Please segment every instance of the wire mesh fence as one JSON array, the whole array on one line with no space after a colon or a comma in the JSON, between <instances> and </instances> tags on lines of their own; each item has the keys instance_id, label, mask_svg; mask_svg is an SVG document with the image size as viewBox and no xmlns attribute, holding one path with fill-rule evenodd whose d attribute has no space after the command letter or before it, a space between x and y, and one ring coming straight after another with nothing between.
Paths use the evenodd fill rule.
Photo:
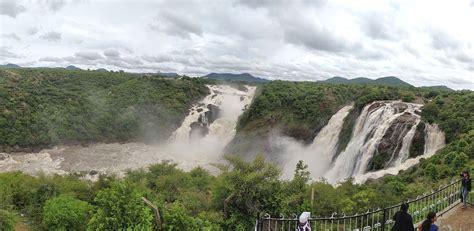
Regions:
<instances>
[{"instance_id":1,"label":"wire mesh fence","mask_svg":"<svg viewBox=\"0 0 474 231\"><path fill-rule=\"evenodd\" d=\"M393 217L399 209L401 204L391 206L381 209L377 209L360 214L356 214L351 216L341 215L334 213L329 217L321 218L310 218L309 221L313 230L330 231L367 231L372 230L376 231L381 230L390 230L394 223ZM421 195L414 199L407 201L409 205L409 213L412 215L414 224L424 220L429 212L436 212L441 215L460 203L460 181L456 180L445 186L440 187L436 190ZM255 229L257 231L292 231L296 230L298 223L298 217L295 215L288 217L283 216L279 217L272 217L265 215L257 219ZM469 199L471 204L474 201L472 193Z\"/></svg>"}]
</instances>

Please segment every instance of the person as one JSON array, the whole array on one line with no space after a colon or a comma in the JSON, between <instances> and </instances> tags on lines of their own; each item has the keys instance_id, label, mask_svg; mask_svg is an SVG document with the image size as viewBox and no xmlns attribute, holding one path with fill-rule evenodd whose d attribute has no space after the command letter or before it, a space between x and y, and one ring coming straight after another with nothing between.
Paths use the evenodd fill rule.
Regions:
<instances>
[{"instance_id":1,"label":"person","mask_svg":"<svg viewBox=\"0 0 474 231\"><path fill-rule=\"evenodd\" d=\"M468 171L463 171L461 174L462 179L461 180L461 201L463 204L463 209L467 208L467 199L468 195L471 190L471 185L472 181L470 177L470 175Z\"/></svg>"},{"instance_id":2,"label":"person","mask_svg":"<svg viewBox=\"0 0 474 231\"><path fill-rule=\"evenodd\" d=\"M419 231L438 231L438 226L433 223L437 220L436 212L431 212L429 213L428 214L426 220L424 220L422 224L418 227Z\"/></svg>"},{"instance_id":3,"label":"person","mask_svg":"<svg viewBox=\"0 0 474 231\"><path fill-rule=\"evenodd\" d=\"M310 212L304 212L300 215L299 220L299 222L297 227L297 231L311 231L311 228L309 220L310 216Z\"/></svg>"},{"instance_id":4,"label":"person","mask_svg":"<svg viewBox=\"0 0 474 231\"><path fill-rule=\"evenodd\" d=\"M403 203L402 203L400 207L400 211L396 212L394 216L393 215L393 219L395 222L394 226L392 227L392 231L414 231L414 227L412 217L408 212L409 204L405 202Z\"/></svg>"}]
</instances>

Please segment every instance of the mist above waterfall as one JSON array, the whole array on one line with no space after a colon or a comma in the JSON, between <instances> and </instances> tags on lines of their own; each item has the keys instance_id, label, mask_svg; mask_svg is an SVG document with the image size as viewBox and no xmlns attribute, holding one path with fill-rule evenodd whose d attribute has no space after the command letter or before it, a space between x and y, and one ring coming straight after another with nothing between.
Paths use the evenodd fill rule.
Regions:
<instances>
[{"instance_id":1,"label":"mist above waterfall","mask_svg":"<svg viewBox=\"0 0 474 231\"><path fill-rule=\"evenodd\" d=\"M421 121L420 112L422 105L397 101L376 101L365 106L359 113L353 105L347 105L339 109L316 135L310 144L283 135L274 128L268 136L265 144L269 147L270 153L266 153L269 160L282 167L282 178L289 179L293 177L296 164L300 159L306 163L314 181L324 179L333 184L350 177L359 182L389 174L395 174L416 164L422 158L427 158L444 146L444 133L435 125L427 124ZM256 87L249 86L234 87L227 85L207 85L211 93L192 106L180 125L165 142L149 145L141 143L130 143L92 144L87 147L75 146L65 146L44 150L39 153L31 153L6 155L0 163L0 171L22 170L31 173L42 171L49 173L60 173L95 170L106 173L123 174L125 170L139 168L165 160L176 162L182 169L189 170L199 165L214 172L213 164L221 162L225 147L233 140L236 134L236 126L240 115L250 106ZM346 120L351 112L355 123L351 129L352 135L346 146L341 146L340 135ZM411 147L416 137L422 136L424 145L418 144L417 154L411 152ZM248 140L245 142L255 142L255 140Z\"/></svg>"},{"instance_id":2,"label":"mist above waterfall","mask_svg":"<svg viewBox=\"0 0 474 231\"><path fill-rule=\"evenodd\" d=\"M283 160L283 177L288 179L292 177L295 169L296 164L299 160L303 160L307 165L312 177L316 179L322 176L329 168L333 157L337 149L338 141L338 137L344 123L344 119L349 113L353 107L353 105L345 106L332 116L325 127L320 131L311 144L307 146L292 138L276 135L271 136L270 140L270 144L283 150L281 156Z\"/></svg>"},{"instance_id":3,"label":"mist above waterfall","mask_svg":"<svg viewBox=\"0 0 474 231\"><path fill-rule=\"evenodd\" d=\"M189 157L199 155L203 159L208 159L210 163L215 162L219 160L226 145L231 141L235 134L235 129L239 117L250 103L257 87L246 86L245 91L226 85L209 85L211 93L200 102L192 108L180 127L172 134L166 146L168 152L172 152L189 153ZM209 113L214 107L219 109L219 116L216 118L209 118ZM193 132L193 124L199 123L194 126L205 130L205 132Z\"/></svg>"},{"instance_id":4,"label":"mist above waterfall","mask_svg":"<svg viewBox=\"0 0 474 231\"><path fill-rule=\"evenodd\" d=\"M420 159L429 157L444 146L444 133L435 125L426 124L424 131L425 138L424 152L419 156L411 157L410 148L413 142L417 127L421 122L420 112L422 105L397 101L377 101L365 106L358 117L352 130L352 137L341 153L336 153L339 143L339 136L345 119L352 110L353 106L346 106L336 112L316 136L310 145L306 145L292 138L275 133L269 137L270 144L277 153L283 172L283 177L289 180L293 175L296 164L299 160L303 160L307 166L313 180L325 179L332 184L353 176L357 182L362 182L370 178L377 178L387 174L397 174L399 170L404 170L418 163Z\"/></svg>"},{"instance_id":5,"label":"mist above waterfall","mask_svg":"<svg viewBox=\"0 0 474 231\"><path fill-rule=\"evenodd\" d=\"M204 167L212 172L216 170L212 164L222 161L222 151L227 144L235 135L235 128L239 117L250 104L256 89L254 86L234 87L227 85L207 85L211 93L192 107L180 126L166 142L147 145L142 143L126 143L92 144L86 147L78 146L60 146L50 149L43 150L39 153L5 154L4 160L0 162L0 172L20 170L33 174L39 171L47 173L64 174L68 172L87 172L94 170L104 173L122 175L128 169L135 169L145 167L150 164L157 163L163 160L170 160L177 163L182 169L189 170L198 166Z\"/></svg>"}]
</instances>

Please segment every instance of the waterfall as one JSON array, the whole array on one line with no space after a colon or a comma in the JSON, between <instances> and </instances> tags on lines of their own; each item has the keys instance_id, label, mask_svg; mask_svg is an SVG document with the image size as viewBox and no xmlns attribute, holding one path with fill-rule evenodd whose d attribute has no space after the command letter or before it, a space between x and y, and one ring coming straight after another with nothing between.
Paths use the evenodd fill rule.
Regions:
<instances>
[{"instance_id":1,"label":"waterfall","mask_svg":"<svg viewBox=\"0 0 474 231\"><path fill-rule=\"evenodd\" d=\"M425 137L424 154L422 154L426 157L431 157L438 150L444 147L445 145L445 135L439 128L437 124L426 124L425 131Z\"/></svg>"},{"instance_id":2,"label":"waterfall","mask_svg":"<svg viewBox=\"0 0 474 231\"><path fill-rule=\"evenodd\" d=\"M257 87L245 86L246 90L240 90L227 85L207 85L211 93L198 103L191 108L189 113L185 118L181 125L172 135L169 139L169 142L175 142L184 144L198 140L207 139L218 139L226 144L232 139L235 134L235 128L238 118L249 105ZM193 139L192 134L192 128L194 123L200 123L207 131L203 136Z\"/></svg>"},{"instance_id":3,"label":"waterfall","mask_svg":"<svg viewBox=\"0 0 474 231\"><path fill-rule=\"evenodd\" d=\"M406 159L401 163L380 171L371 172L354 177L355 183L362 183L369 179L374 179L379 178L385 175L390 174L395 175L399 173L399 171L405 170L419 163L420 159L424 158L428 158L434 155L436 151L444 147L445 145L445 134L440 130L436 124L431 125L426 123L425 132L425 146L423 155L418 156L414 158L410 158Z\"/></svg>"},{"instance_id":4,"label":"waterfall","mask_svg":"<svg viewBox=\"0 0 474 231\"><path fill-rule=\"evenodd\" d=\"M346 148L336 159L331 169L326 173L325 178L332 183L351 177L356 177L365 174L368 170L369 164L373 162L374 155L381 155L380 150L386 148L390 153L385 167L398 166L408 158L411 143L416 130L416 126L420 121L420 117L417 113L423 105L410 103L403 103L399 101L378 101L365 106L355 124L352 137ZM411 128L407 129L410 124ZM388 158L384 156L380 158Z\"/></svg>"},{"instance_id":5,"label":"waterfall","mask_svg":"<svg viewBox=\"0 0 474 231\"><path fill-rule=\"evenodd\" d=\"M337 149L339 134L342 128L345 118L353 108L353 104L348 106L345 106L332 116L326 125L321 130L313 140L312 144L307 147L292 139L284 137L273 138L272 143L278 144L285 149L283 156L287 158L283 170L283 177L288 179L292 177L297 163L299 160L303 160L305 164L308 164L308 170L311 174L312 179L320 178L328 169L330 167L331 161Z\"/></svg>"},{"instance_id":6,"label":"waterfall","mask_svg":"<svg viewBox=\"0 0 474 231\"><path fill-rule=\"evenodd\" d=\"M309 169L313 176L321 177L323 173L327 171L330 166L332 159L336 152L339 138L339 135L346 117L353 108L353 104L349 106L346 106L341 109L335 114L331 118L328 123L318 134L314 139L308 150L311 155L307 157L308 163L321 162L317 165L310 165Z\"/></svg>"},{"instance_id":7,"label":"waterfall","mask_svg":"<svg viewBox=\"0 0 474 231\"><path fill-rule=\"evenodd\" d=\"M418 115L416 124L413 126L411 128L405 136L404 135L402 146L398 155L398 158L392 164L392 166L397 166L401 164L409 157L409 153L413 138L414 137L417 126L420 122L421 120L419 116Z\"/></svg>"},{"instance_id":8,"label":"waterfall","mask_svg":"<svg viewBox=\"0 0 474 231\"><path fill-rule=\"evenodd\" d=\"M239 117L250 104L257 87L247 86L243 89L239 89L226 85L207 85L211 93L198 103L191 108L189 114L185 118L181 125L172 135L168 140L169 146L180 147L184 146L188 147L187 152L193 155L200 154L204 155L219 156L227 144L232 140L235 135L237 122Z\"/></svg>"},{"instance_id":9,"label":"waterfall","mask_svg":"<svg viewBox=\"0 0 474 231\"><path fill-rule=\"evenodd\" d=\"M251 103L256 87L248 86L235 88L227 85L209 85L210 94L192 107L180 126L170 137L166 143L148 144L135 142L129 143L101 143L91 144L86 147L80 146L62 146L43 150L39 153L0 154L0 172L19 170L34 174L40 171L53 174L63 174L77 172L88 173L92 171L123 176L126 170L146 167L151 164L158 163L164 160L170 160L186 171L199 166L217 174L217 170L213 164L222 161L222 151L227 144L235 135L235 128L239 117Z\"/></svg>"}]
</instances>

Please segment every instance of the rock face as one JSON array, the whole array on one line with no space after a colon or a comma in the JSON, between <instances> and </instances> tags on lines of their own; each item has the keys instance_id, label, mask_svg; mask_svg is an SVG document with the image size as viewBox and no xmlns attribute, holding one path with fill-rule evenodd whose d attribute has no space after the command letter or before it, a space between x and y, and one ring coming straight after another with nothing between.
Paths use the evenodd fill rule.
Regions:
<instances>
[{"instance_id":1,"label":"rock face","mask_svg":"<svg viewBox=\"0 0 474 231\"><path fill-rule=\"evenodd\" d=\"M385 105L383 102L375 102L371 104L368 109L367 109L369 113L370 113L381 107Z\"/></svg>"},{"instance_id":2,"label":"rock face","mask_svg":"<svg viewBox=\"0 0 474 231\"><path fill-rule=\"evenodd\" d=\"M8 154L4 153L0 153L0 161L5 160L10 157Z\"/></svg>"},{"instance_id":3,"label":"rock face","mask_svg":"<svg viewBox=\"0 0 474 231\"><path fill-rule=\"evenodd\" d=\"M190 136L193 137L202 137L208 134L209 132L209 125L213 123L219 116L220 114L220 108L212 104L209 104L205 107L209 110L200 115L197 121L190 124L191 129L190 132ZM202 112L203 108L201 110L197 112Z\"/></svg>"},{"instance_id":4,"label":"rock face","mask_svg":"<svg viewBox=\"0 0 474 231\"><path fill-rule=\"evenodd\" d=\"M396 158L402 148L404 139L407 135L411 128L416 125L418 118L414 115L405 111L403 114L397 117L386 131L379 143L377 149L376 149L372 159L369 164L367 170L370 171L383 169L391 165ZM406 104L401 103L399 104L394 104L394 108L399 114L407 109Z\"/></svg>"},{"instance_id":5,"label":"rock face","mask_svg":"<svg viewBox=\"0 0 474 231\"><path fill-rule=\"evenodd\" d=\"M410 147L410 152L409 158L413 158L419 156L423 154L425 150L424 151L425 141L425 127L426 127L425 123L419 123L417 126L413 139L412 143Z\"/></svg>"},{"instance_id":6,"label":"rock face","mask_svg":"<svg viewBox=\"0 0 474 231\"><path fill-rule=\"evenodd\" d=\"M409 106L405 103L399 102L398 103L394 103L393 106L396 111L396 113L400 113L405 111L408 107Z\"/></svg>"}]
</instances>

